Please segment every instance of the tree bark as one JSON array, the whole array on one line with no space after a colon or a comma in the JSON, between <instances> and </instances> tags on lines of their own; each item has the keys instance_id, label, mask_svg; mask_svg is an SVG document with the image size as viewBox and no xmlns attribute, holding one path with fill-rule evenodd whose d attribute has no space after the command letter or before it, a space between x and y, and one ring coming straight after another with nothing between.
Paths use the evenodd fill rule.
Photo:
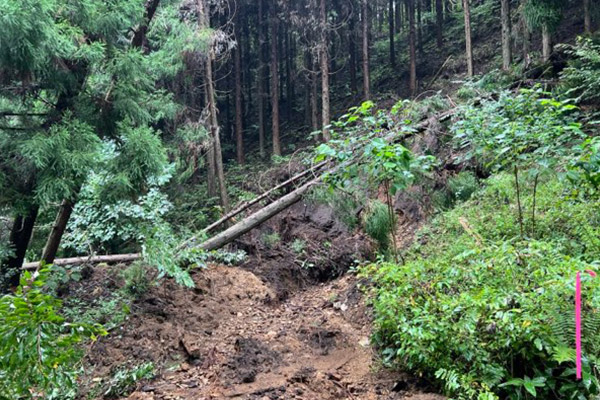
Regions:
<instances>
[{"instance_id":1,"label":"tree bark","mask_svg":"<svg viewBox=\"0 0 600 400\"><path fill-rule=\"evenodd\" d=\"M523 32L523 45L522 49L523 57L523 61L525 68L528 68L531 62L530 54L531 38L531 33L528 25L524 15L521 13L520 19L521 25ZM521 7L524 5L526 0L521 0Z\"/></svg>"},{"instance_id":2,"label":"tree bark","mask_svg":"<svg viewBox=\"0 0 600 400\"><path fill-rule=\"evenodd\" d=\"M235 84L235 125L236 147L236 156L238 164L244 164L245 160L243 133L243 110L242 87L241 55L241 37L239 28L240 22L239 11L238 9L236 20L235 29L236 33L235 33L237 44L234 54Z\"/></svg>"},{"instance_id":3,"label":"tree bark","mask_svg":"<svg viewBox=\"0 0 600 400\"><path fill-rule=\"evenodd\" d=\"M107 255L88 257L84 256L82 257L78 257L59 259L54 260L54 265L63 266L82 264L94 264L105 263L109 264L131 262L141 259L141 254L137 253L133 253L131 254ZM39 261L24 264L21 269L24 270L32 270L37 269L40 265Z\"/></svg>"},{"instance_id":4,"label":"tree bark","mask_svg":"<svg viewBox=\"0 0 600 400\"><path fill-rule=\"evenodd\" d=\"M265 65L264 49L265 45L264 13L264 0L258 0L258 24L257 28L258 32L258 59L257 82L258 121L259 145L259 151L260 157L264 159L266 155L265 132L265 112L264 97L265 91L264 87Z\"/></svg>"},{"instance_id":5,"label":"tree bark","mask_svg":"<svg viewBox=\"0 0 600 400\"><path fill-rule=\"evenodd\" d=\"M465 27L465 38L466 52L467 74L469 77L473 77L474 73L473 60L472 48L471 25L470 7L469 0L463 0L463 4Z\"/></svg>"},{"instance_id":6,"label":"tree bark","mask_svg":"<svg viewBox=\"0 0 600 400\"><path fill-rule=\"evenodd\" d=\"M320 59L322 86L322 130L323 140L327 142L331 139L329 130L330 118L330 103L329 80L329 66L328 43L328 32L327 9L326 0L320 0L320 20L321 30L320 47Z\"/></svg>"},{"instance_id":7,"label":"tree bark","mask_svg":"<svg viewBox=\"0 0 600 400\"><path fill-rule=\"evenodd\" d=\"M279 71L278 48L278 28L279 22L276 15L275 4L273 4L272 7L270 19L271 37L271 88L272 120L272 138L273 154L277 156L281 156L280 132L279 111Z\"/></svg>"},{"instance_id":8,"label":"tree bark","mask_svg":"<svg viewBox=\"0 0 600 400\"><path fill-rule=\"evenodd\" d=\"M363 82L363 86L364 100L367 101L371 99L370 86L369 56L369 30L368 7L368 0L362 0L362 40L363 44L362 46Z\"/></svg>"},{"instance_id":9,"label":"tree bark","mask_svg":"<svg viewBox=\"0 0 600 400\"><path fill-rule=\"evenodd\" d=\"M352 93L356 95L358 93L357 70L357 51L356 44L357 40L356 23L356 16L360 13L356 12L351 17L349 21L349 38L348 42L350 59L349 63L350 75L350 86Z\"/></svg>"},{"instance_id":10,"label":"tree bark","mask_svg":"<svg viewBox=\"0 0 600 400\"><path fill-rule=\"evenodd\" d=\"M390 50L389 48L390 56L390 63L393 68L396 64L395 45L395 21L394 4L394 0L389 0L389 9L388 13L389 25L389 42Z\"/></svg>"},{"instance_id":11,"label":"tree bark","mask_svg":"<svg viewBox=\"0 0 600 400\"><path fill-rule=\"evenodd\" d=\"M410 68L409 88L411 97L415 97L417 90L416 63L416 34L415 17L415 13L414 0L407 0L407 7L409 23L409 50Z\"/></svg>"},{"instance_id":12,"label":"tree bark","mask_svg":"<svg viewBox=\"0 0 600 400\"><path fill-rule=\"evenodd\" d=\"M443 47L443 26L444 22L443 11L443 0L435 0L436 4L436 31L437 47L441 50Z\"/></svg>"},{"instance_id":13,"label":"tree bark","mask_svg":"<svg viewBox=\"0 0 600 400\"><path fill-rule=\"evenodd\" d=\"M549 61L551 53L552 53L552 40L550 30L547 24L542 25L542 60L545 62Z\"/></svg>"},{"instance_id":14,"label":"tree bark","mask_svg":"<svg viewBox=\"0 0 600 400\"><path fill-rule=\"evenodd\" d=\"M217 115L216 96L214 86L214 81L212 63L214 56L214 44L210 43L207 57L205 61L205 82L208 111L209 115L209 129L211 133L212 143L212 147L214 152L215 168L216 176L219 189L219 194L221 206L226 214L229 209L229 200L226 185L224 172L220 139L219 124ZM204 0L198 0L197 2L200 19L200 29L209 29L210 25L210 20L207 9L205 7Z\"/></svg>"},{"instance_id":15,"label":"tree bark","mask_svg":"<svg viewBox=\"0 0 600 400\"><path fill-rule=\"evenodd\" d=\"M586 34L591 34L592 32L591 16L590 5L590 0L583 0L584 6L584 30Z\"/></svg>"},{"instance_id":16,"label":"tree bark","mask_svg":"<svg viewBox=\"0 0 600 400\"><path fill-rule=\"evenodd\" d=\"M503 70L509 70L512 62L511 34L511 21L510 0L501 0L501 13L502 35L502 48L503 66Z\"/></svg>"},{"instance_id":17,"label":"tree bark","mask_svg":"<svg viewBox=\"0 0 600 400\"><path fill-rule=\"evenodd\" d=\"M56 257L62 237L65 231L74 207L74 202L70 200L64 200L61 204L53 226L48 238L41 257L42 261L48 264L52 264Z\"/></svg>"},{"instance_id":18,"label":"tree bark","mask_svg":"<svg viewBox=\"0 0 600 400\"><path fill-rule=\"evenodd\" d=\"M320 122L319 115L319 110L318 103L319 105L318 87L317 89L318 83L318 66L316 60L314 60L312 56L309 55L310 59L310 92L311 90L310 96L311 118L312 128L313 132L319 131L321 120Z\"/></svg>"},{"instance_id":19,"label":"tree bark","mask_svg":"<svg viewBox=\"0 0 600 400\"><path fill-rule=\"evenodd\" d=\"M206 251L210 251L218 249L243 235L258 226L283 210L298 202L307 193L309 189L320 182L321 178L319 177L307 183L258 211L249 217L243 220L224 231L202 243L199 247Z\"/></svg>"},{"instance_id":20,"label":"tree bark","mask_svg":"<svg viewBox=\"0 0 600 400\"><path fill-rule=\"evenodd\" d=\"M29 207L27 215L19 215L14 219L12 228L9 237L9 243L14 252L13 256L3 261L0 270L1 281L0 292L5 293L11 288L19 285L20 276L21 270L28 246L32 236L34 227L38 214L38 208L35 204Z\"/></svg>"}]
</instances>

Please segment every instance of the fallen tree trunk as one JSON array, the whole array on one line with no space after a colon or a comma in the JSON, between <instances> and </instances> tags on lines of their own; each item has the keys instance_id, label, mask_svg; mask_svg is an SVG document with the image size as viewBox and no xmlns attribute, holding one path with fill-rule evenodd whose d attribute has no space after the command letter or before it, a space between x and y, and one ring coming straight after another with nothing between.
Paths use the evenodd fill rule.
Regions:
<instances>
[{"instance_id":1,"label":"fallen tree trunk","mask_svg":"<svg viewBox=\"0 0 600 400\"><path fill-rule=\"evenodd\" d=\"M322 180L322 176L320 176L307 183L276 201L261 209L247 218L241 221L222 232L200 244L198 247L204 250L209 251L215 250L220 248L243 235L287 208L299 201L308 190Z\"/></svg>"},{"instance_id":2,"label":"fallen tree trunk","mask_svg":"<svg viewBox=\"0 0 600 400\"><path fill-rule=\"evenodd\" d=\"M305 184L266 206L222 232L207 240L197 245L193 244L196 238L191 238L178 247L176 251L180 251L187 247L197 247L209 252L218 249L233 241L299 201L307 193L309 189L322 181L326 175L334 173L345 166L355 162L354 157L343 163L327 170ZM241 205L237 208L206 228L204 232L208 232L244 210L266 198L274 192L320 169L329 162L324 161L269 190L256 198ZM141 258L141 254L126 254L122 255L115 255L88 257L79 257L54 260L54 265L61 265L109 263L128 262L135 261ZM411 135L427 129L431 124L431 120L445 121L453 115L454 109L428 119L417 125L415 131L401 136L394 133L385 136L384 140L392 142L406 138ZM41 263L38 262L24 264L23 269L30 270L38 268Z\"/></svg>"},{"instance_id":3,"label":"fallen tree trunk","mask_svg":"<svg viewBox=\"0 0 600 400\"><path fill-rule=\"evenodd\" d=\"M109 264L135 261L141 258L141 254L137 253L132 254L112 255L107 255L87 257L78 257L59 259L54 260L53 265L63 266L81 264L94 264L105 263ZM40 262L35 262L25 263L22 267L23 270L35 270L40 266Z\"/></svg>"},{"instance_id":4,"label":"fallen tree trunk","mask_svg":"<svg viewBox=\"0 0 600 400\"><path fill-rule=\"evenodd\" d=\"M252 206L265 199L275 192L292 184L312 173L318 171L329 163L329 161L324 161L314 166L270 189L259 196L249 201L243 203L225 215L217 221L205 228L202 232L207 233L213 230ZM196 238L193 238L188 241L192 241Z\"/></svg>"}]
</instances>

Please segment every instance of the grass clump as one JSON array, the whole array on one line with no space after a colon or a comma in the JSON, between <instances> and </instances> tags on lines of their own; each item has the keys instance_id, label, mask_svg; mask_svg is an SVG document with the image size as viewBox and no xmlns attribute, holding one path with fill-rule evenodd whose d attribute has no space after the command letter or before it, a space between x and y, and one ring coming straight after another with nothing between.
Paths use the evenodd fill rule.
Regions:
<instances>
[{"instance_id":1,"label":"grass clump","mask_svg":"<svg viewBox=\"0 0 600 400\"><path fill-rule=\"evenodd\" d=\"M595 339L600 327L600 280L584 277L584 320L584 381L576 381L574 366L573 292L575 272L594 268L595 260L600 260L600 201L596 198L571 197L571 184L555 177L539 182L537 197L538 212L535 239L520 237L519 223L515 214L516 190L509 174L500 174L489 179L483 189L475 193L471 199L442 214L420 233L417 243L409 251L406 264L382 263L363 268L361 273L375 283L372 291L375 314L375 341L381 347L388 363L424 376L438 383L447 395L457 399L592 398L600 393L600 384L597 377L600 351ZM531 192L522 196L523 207L531 209L534 196ZM531 226L531 217L524 222Z\"/></svg>"},{"instance_id":2,"label":"grass clump","mask_svg":"<svg viewBox=\"0 0 600 400\"><path fill-rule=\"evenodd\" d=\"M393 225L393 217L390 213L387 205L379 201L375 200L370 203L364 220L364 228L367 235L377 242L380 251L385 252L389 250L391 242L391 229Z\"/></svg>"}]
</instances>

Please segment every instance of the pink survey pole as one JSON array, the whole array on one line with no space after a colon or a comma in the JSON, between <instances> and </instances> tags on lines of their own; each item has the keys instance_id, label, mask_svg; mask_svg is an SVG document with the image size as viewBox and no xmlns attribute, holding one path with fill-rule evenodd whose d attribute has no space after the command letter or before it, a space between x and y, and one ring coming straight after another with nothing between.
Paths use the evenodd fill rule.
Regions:
<instances>
[{"instance_id":1,"label":"pink survey pole","mask_svg":"<svg viewBox=\"0 0 600 400\"><path fill-rule=\"evenodd\" d=\"M582 350L581 333L582 329L581 306L581 272L577 272L576 278L575 293L575 326L576 356L576 380L582 380ZM586 271L591 277L596 277L596 273L594 271L588 270Z\"/></svg>"}]
</instances>

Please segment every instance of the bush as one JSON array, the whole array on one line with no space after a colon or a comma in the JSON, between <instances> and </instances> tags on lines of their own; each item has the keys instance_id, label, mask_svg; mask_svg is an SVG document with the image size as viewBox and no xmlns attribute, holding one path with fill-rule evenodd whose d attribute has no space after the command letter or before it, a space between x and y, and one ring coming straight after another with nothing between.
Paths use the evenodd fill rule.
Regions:
<instances>
[{"instance_id":1,"label":"bush","mask_svg":"<svg viewBox=\"0 0 600 400\"><path fill-rule=\"evenodd\" d=\"M573 321L573 293L575 272L591 268L593 260L600 260L600 201L564 196L572 190L567 182L554 179L540 183L538 194L539 213L538 224L540 241L518 241L519 226L513 211L516 192L510 176L500 175L488 180L486 188L455 209L441 215L420 233L417 244L410 251L406 265L386 263L365 267L361 272L373 281L373 302L375 313L375 341L382 348L387 361L439 383L447 394L459 399L519 399L531 396L545 399L568 398L588 398L599 393L598 371L600 348L595 342L600 324L600 280L584 278L584 380L578 383L574 378ZM522 197L524 204L532 204L532 195Z\"/></svg>"},{"instance_id":2,"label":"bush","mask_svg":"<svg viewBox=\"0 0 600 400\"><path fill-rule=\"evenodd\" d=\"M139 262L135 262L130 266L122 271L122 276L125 282L124 288L127 293L135 297L139 297L148 291L151 285L151 279L147 276L150 272L144 264Z\"/></svg>"},{"instance_id":3,"label":"bush","mask_svg":"<svg viewBox=\"0 0 600 400\"><path fill-rule=\"evenodd\" d=\"M367 235L376 241L381 252L385 252L390 248L390 237L393 224L393 217L390 213L387 205L379 201L375 200L370 203L365 217L364 228Z\"/></svg>"},{"instance_id":4,"label":"bush","mask_svg":"<svg viewBox=\"0 0 600 400\"><path fill-rule=\"evenodd\" d=\"M569 66L561 73L562 83L562 87L566 95L581 103L597 103L600 99L600 44L596 43L590 39L584 39L580 38L576 45L568 48L568 52L574 58L569 62Z\"/></svg>"},{"instance_id":5,"label":"bush","mask_svg":"<svg viewBox=\"0 0 600 400\"><path fill-rule=\"evenodd\" d=\"M94 340L97 335L106 333L101 326L67 322L59 312L62 305L59 300L43 292L42 288L47 277L49 270L44 270L39 273L24 272L19 287L14 295L5 295L0 298L0 399L14 400L30 398L59 399L74 399L77 393L77 378L80 368L79 364L82 352L78 345L87 338Z\"/></svg>"}]
</instances>

